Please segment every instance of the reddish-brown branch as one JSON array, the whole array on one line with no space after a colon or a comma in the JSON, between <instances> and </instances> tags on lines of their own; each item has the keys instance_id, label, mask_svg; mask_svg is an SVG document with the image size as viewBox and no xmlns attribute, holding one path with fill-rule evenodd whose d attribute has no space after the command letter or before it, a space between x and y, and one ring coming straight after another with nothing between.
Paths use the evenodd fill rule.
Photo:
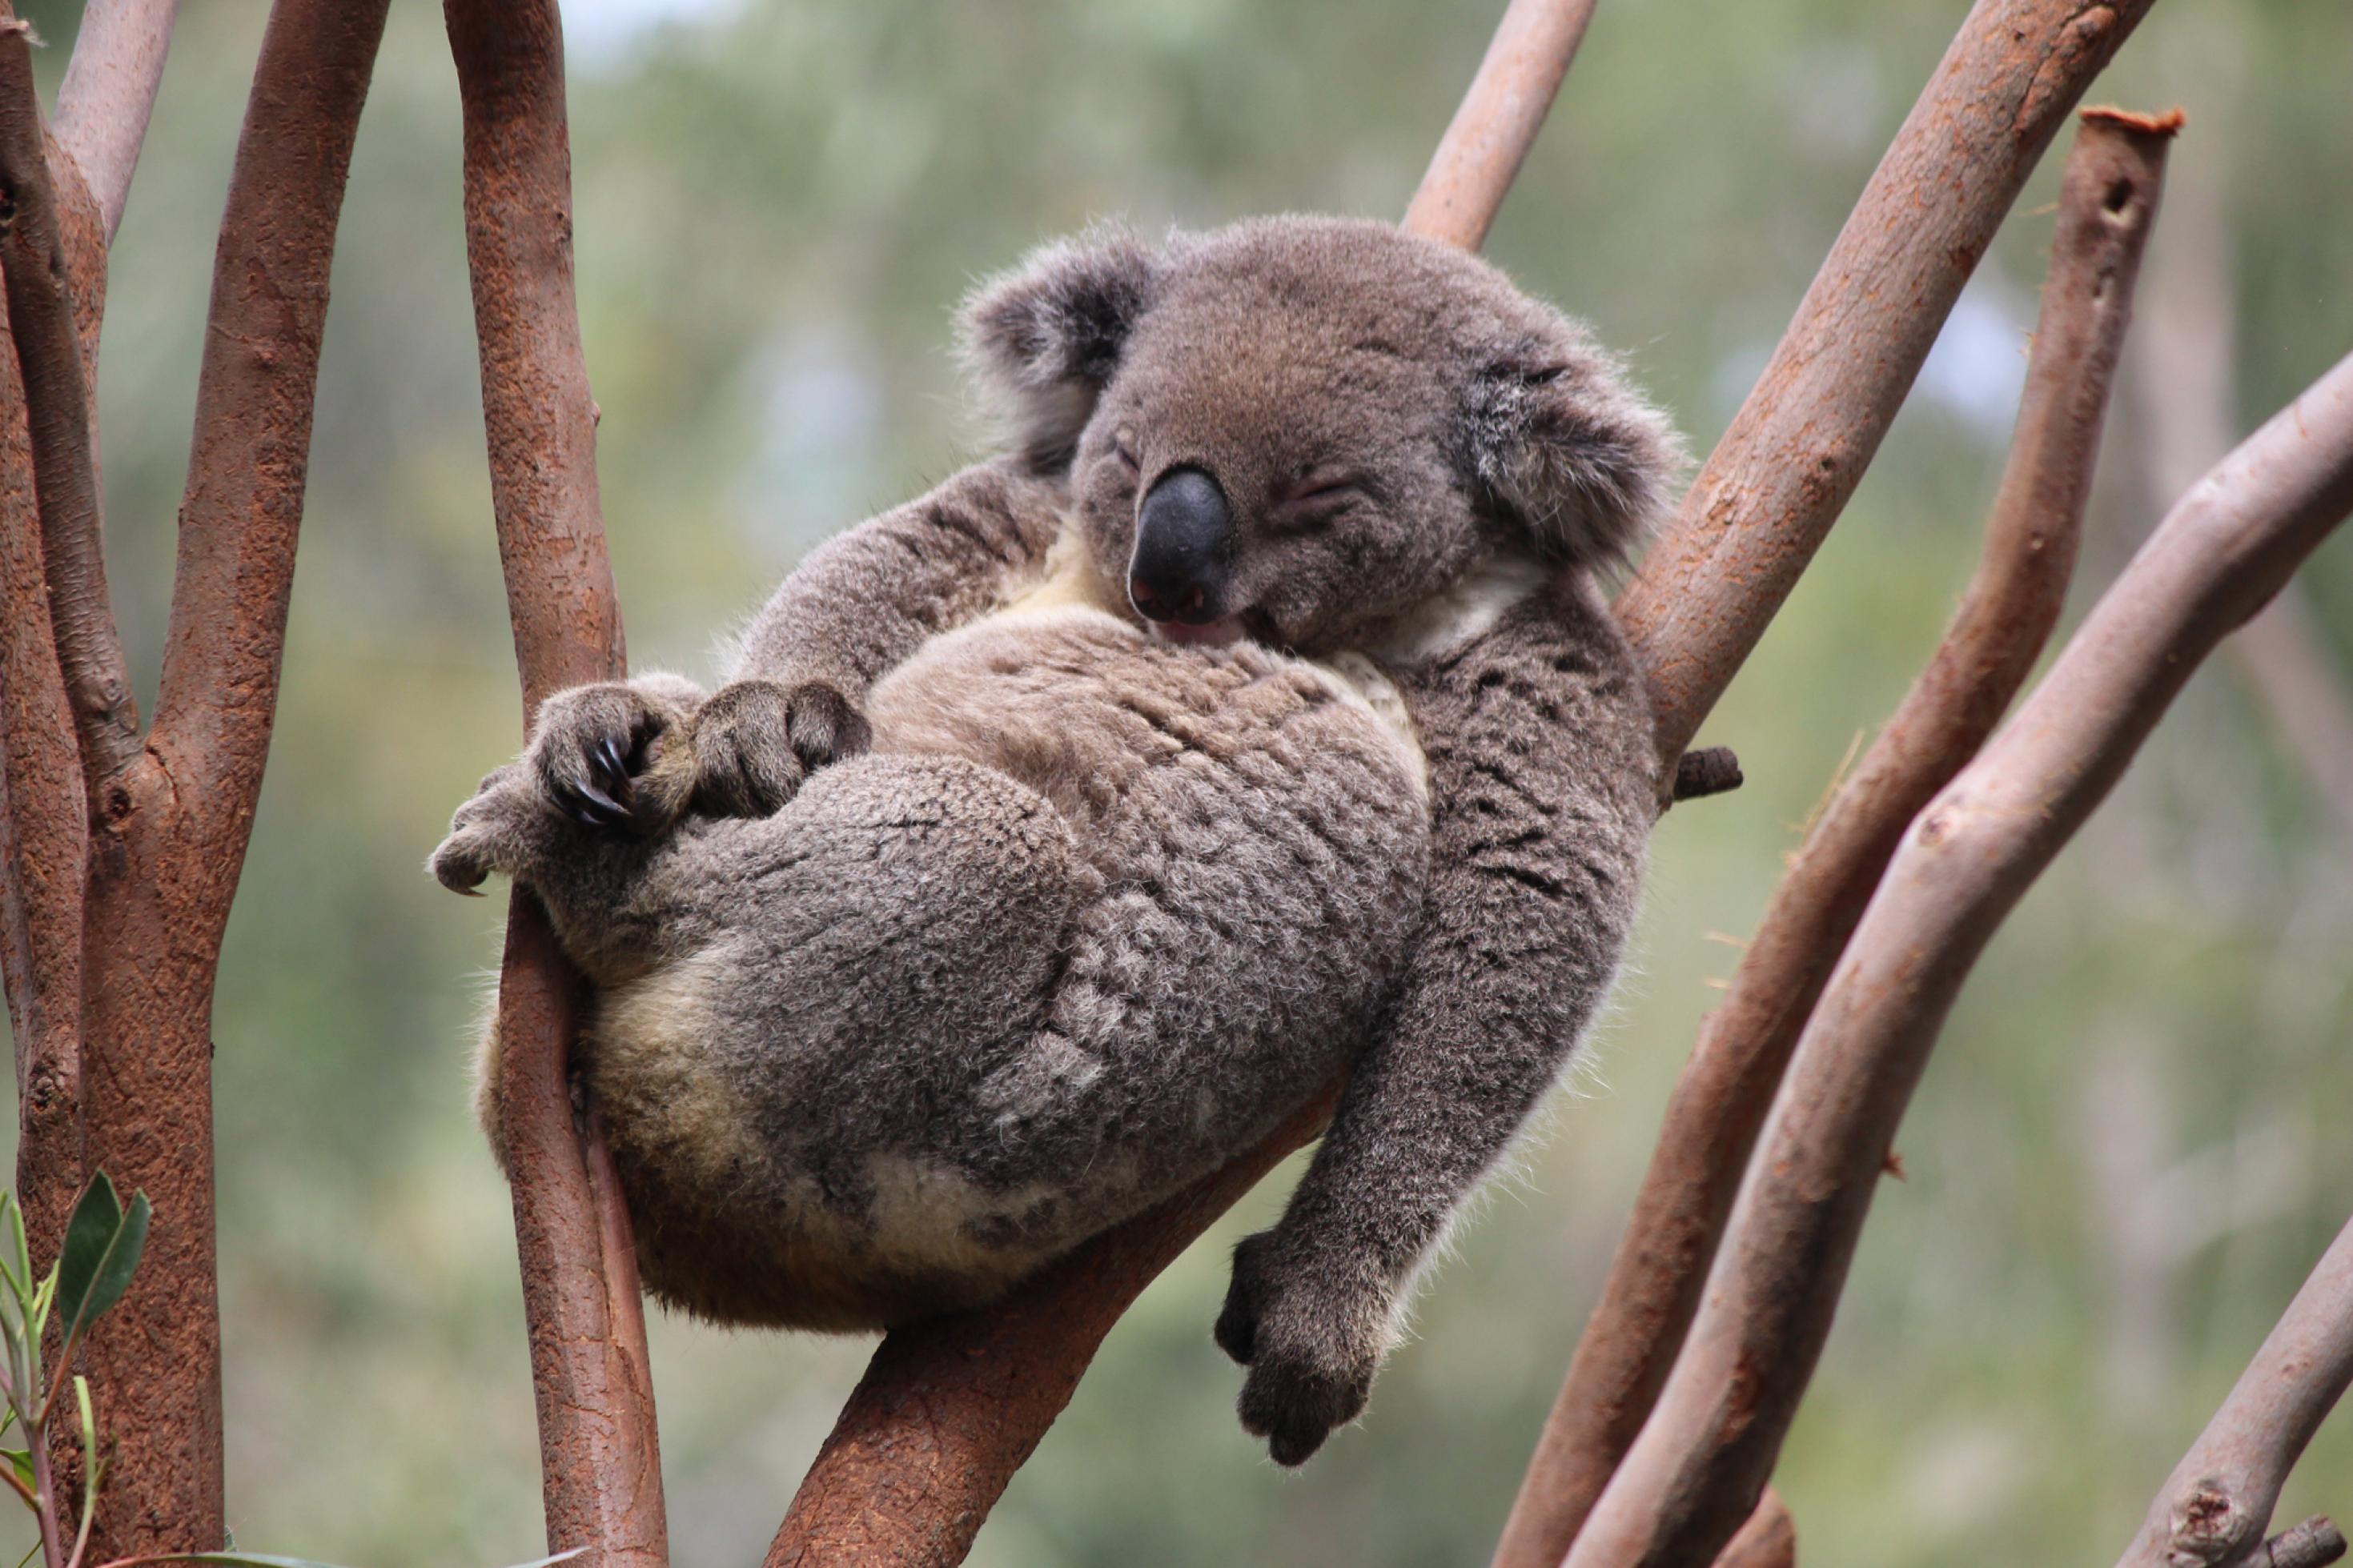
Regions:
<instances>
[{"instance_id":1,"label":"reddish-brown branch","mask_svg":"<svg viewBox=\"0 0 2353 1568\"><path fill-rule=\"evenodd\" d=\"M1404 227L1474 251L1479 247L1542 125L1591 18L1597 0L1512 0L1465 97L1445 132L1405 216Z\"/></svg>"},{"instance_id":2,"label":"reddish-brown branch","mask_svg":"<svg viewBox=\"0 0 2353 1568\"><path fill-rule=\"evenodd\" d=\"M55 129L57 138L89 184L101 216L105 236L110 244L119 226L160 82L179 0L90 0L83 9L72 54L58 92Z\"/></svg>"},{"instance_id":3,"label":"reddish-brown branch","mask_svg":"<svg viewBox=\"0 0 2353 1568\"><path fill-rule=\"evenodd\" d=\"M2166 1568L2188 1563L2235 1565L2262 1542L2283 1485L2319 1425L2353 1381L2353 1223L2348 1223L2323 1257L2215 1415L2161 1489L2117 1568Z\"/></svg>"},{"instance_id":4,"label":"reddish-brown branch","mask_svg":"<svg viewBox=\"0 0 2353 1568\"><path fill-rule=\"evenodd\" d=\"M1549 1568L1559 1562L1648 1415L1680 1349L1767 1108L1806 1019L1907 824L1980 747L2028 674L2059 616L2073 560L2143 246L2155 216L2168 134L2090 114L2067 163L2054 246L2015 435L1975 576L1946 636L1895 714L1824 813L1776 890L1722 1006L1709 1016L1677 1084L1613 1267L1524 1480L1494 1560L1504 1568Z\"/></svg>"},{"instance_id":5,"label":"reddish-brown branch","mask_svg":"<svg viewBox=\"0 0 2353 1568\"><path fill-rule=\"evenodd\" d=\"M1672 524L1615 606L1648 668L1662 757L1678 756L1763 633L1859 482L1960 289L2063 119L2154 0L1978 0L1858 202L1756 386L1687 495Z\"/></svg>"},{"instance_id":6,"label":"reddish-brown branch","mask_svg":"<svg viewBox=\"0 0 2353 1568\"><path fill-rule=\"evenodd\" d=\"M1793 1518L1778 1494L1768 1485L1752 1514L1715 1561L1715 1568L1794 1568L1796 1558L1796 1533Z\"/></svg>"},{"instance_id":7,"label":"reddish-brown branch","mask_svg":"<svg viewBox=\"0 0 2353 1568\"><path fill-rule=\"evenodd\" d=\"M1736 1529L1760 1492L1828 1332L1839 1292L1903 1111L1955 994L2000 921L2102 799L2200 660L2264 603L2353 504L2353 357L2346 359L2192 489L2091 613L2034 693L1981 753L1915 821L1801 1037L1683 1351L1652 1415L1566 1559L1567 1568L1625 1568L1705 1560Z\"/></svg>"},{"instance_id":8,"label":"reddish-brown branch","mask_svg":"<svg viewBox=\"0 0 2353 1568\"><path fill-rule=\"evenodd\" d=\"M595 419L581 346L573 279L570 172L560 24L552 0L445 0L463 106L465 209L496 521L527 720L551 690L622 673L625 659L619 615L607 563L595 468ZM501 994L500 1121L505 1132L537 1399L549 1550L589 1549L582 1561L609 1568L659 1568L668 1553L655 1417L628 1216L601 1139L575 1126L568 1075L576 981L536 903L518 892L512 907Z\"/></svg>"},{"instance_id":9,"label":"reddish-brown branch","mask_svg":"<svg viewBox=\"0 0 2353 1568\"><path fill-rule=\"evenodd\" d=\"M98 777L83 944L87 1156L126 1190L145 1190L155 1214L138 1280L88 1342L92 1380L107 1390L115 1450L92 1558L218 1547L224 1539L218 1331L213 1201L210 1010L219 948L243 859L270 736L300 518L332 252L349 157L385 18L386 0L277 0L264 34L217 246L158 716L147 745L110 777Z\"/></svg>"},{"instance_id":10,"label":"reddish-brown branch","mask_svg":"<svg viewBox=\"0 0 2353 1568\"><path fill-rule=\"evenodd\" d=\"M28 425L12 340L0 353L0 974L5 974L16 1056L19 1121L16 1189L36 1257L54 1258L83 1177L80 1060L81 942L88 815L76 727L52 633ZM87 384L95 360L106 273L101 219L71 163L52 146L48 160Z\"/></svg>"},{"instance_id":11,"label":"reddish-brown branch","mask_svg":"<svg viewBox=\"0 0 2353 1568\"><path fill-rule=\"evenodd\" d=\"M27 410L53 637L77 726L85 784L95 795L139 753L139 732L129 679L109 600L103 562L100 499L92 454L90 408L59 223L52 193L25 26L15 22L0 27L0 265L5 267L7 313Z\"/></svg>"}]
</instances>

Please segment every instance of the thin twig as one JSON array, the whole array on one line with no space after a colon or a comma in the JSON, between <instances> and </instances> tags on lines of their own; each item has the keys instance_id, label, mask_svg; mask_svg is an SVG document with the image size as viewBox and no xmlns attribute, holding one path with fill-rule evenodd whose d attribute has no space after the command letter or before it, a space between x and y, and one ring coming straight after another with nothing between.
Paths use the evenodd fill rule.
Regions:
<instances>
[{"instance_id":1,"label":"thin twig","mask_svg":"<svg viewBox=\"0 0 2353 1568\"><path fill-rule=\"evenodd\" d=\"M2347 1538L2327 1516L2316 1515L2272 1539L2241 1568L2322 1568L2345 1557L2348 1548Z\"/></svg>"},{"instance_id":2,"label":"thin twig","mask_svg":"<svg viewBox=\"0 0 2353 1568\"><path fill-rule=\"evenodd\" d=\"M2089 116L2066 164L2054 245L2017 426L1975 575L1945 637L1888 724L1822 815L1776 890L1722 1006L1709 1016L1679 1079L1610 1273L1525 1478L1494 1560L1504 1568L1550 1568L1560 1560L1650 1412L1690 1324L1749 1153L1799 1034L1907 824L1981 746L2027 676L2058 618L2072 570L2140 258L2158 205L2168 132Z\"/></svg>"},{"instance_id":3,"label":"thin twig","mask_svg":"<svg viewBox=\"0 0 2353 1568\"><path fill-rule=\"evenodd\" d=\"M179 0L89 0L83 10L70 59L58 91L55 134L89 184L101 214L105 236L110 245L119 226L163 73Z\"/></svg>"},{"instance_id":4,"label":"thin twig","mask_svg":"<svg viewBox=\"0 0 2353 1568\"><path fill-rule=\"evenodd\" d=\"M1968 275L2065 115L2154 0L1978 0L1856 205L1762 374L1641 571L1616 601L1616 612L1647 666L1662 759L1678 757L1757 641L1858 484Z\"/></svg>"},{"instance_id":5,"label":"thin twig","mask_svg":"<svg viewBox=\"0 0 2353 1568\"><path fill-rule=\"evenodd\" d=\"M2187 1564L2235 1564L2263 1541L2282 1487L2320 1423L2353 1381L2353 1224L2348 1222L2325 1254L2204 1430L2162 1488L2117 1568L2181 1568Z\"/></svg>"},{"instance_id":6,"label":"thin twig","mask_svg":"<svg viewBox=\"0 0 2353 1568\"><path fill-rule=\"evenodd\" d=\"M332 253L352 146L384 24L387 0L277 0L264 31L216 249L156 723L143 750L90 787L97 799L83 947L88 1161L153 1200L155 1218L135 1283L87 1341L88 1371L109 1393L117 1457L92 1550L100 1558L217 1545L225 1538L211 1105L211 1005L219 950L245 854L270 738L301 513Z\"/></svg>"},{"instance_id":7,"label":"thin twig","mask_svg":"<svg viewBox=\"0 0 2353 1568\"><path fill-rule=\"evenodd\" d=\"M140 752L139 730L129 679L109 599L103 561L100 499L91 451L90 417L58 218L51 187L26 37L21 27L0 28L0 267L5 267L7 312L27 409L53 634L75 719L86 789L94 798Z\"/></svg>"},{"instance_id":8,"label":"thin twig","mask_svg":"<svg viewBox=\"0 0 2353 1568\"><path fill-rule=\"evenodd\" d=\"M1653 1412L1566 1559L1566 1568L1626 1568L1704 1560L1736 1527L1760 1492L1818 1357L1896 1128L1953 998L2000 920L2105 796L2190 673L2217 643L2261 606L2353 505L2353 355L2241 446L2183 500L2087 617L2041 685L1981 753L1915 820L1802 1035L1683 1352Z\"/></svg>"},{"instance_id":9,"label":"thin twig","mask_svg":"<svg viewBox=\"0 0 2353 1568\"><path fill-rule=\"evenodd\" d=\"M1405 228L1470 249L1478 249L1544 122L1594 12L1596 0L1511 0L1470 88L1438 147L1403 220Z\"/></svg>"},{"instance_id":10,"label":"thin twig","mask_svg":"<svg viewBox=\"0 0 2353 1568\"><path fill-rule=\"evenodd\" d=\"M444 0L463 105L465 209L494 505L527 721L551 690L623 673L621 622L607 559L595 465L595 413L582 353L573 278L570 171L560 22L553 0ZM658 1439L628 1215L601 1138L575 1125L568 1068L577 979L561 954L538 904L520 890L512 898L500 996L501 1066L496 1092L512 1194L538 1407L548 1549L588 1548L582 1563L604 1568L658 1568L668 1559Z\"/></svg>"}]
</instances>

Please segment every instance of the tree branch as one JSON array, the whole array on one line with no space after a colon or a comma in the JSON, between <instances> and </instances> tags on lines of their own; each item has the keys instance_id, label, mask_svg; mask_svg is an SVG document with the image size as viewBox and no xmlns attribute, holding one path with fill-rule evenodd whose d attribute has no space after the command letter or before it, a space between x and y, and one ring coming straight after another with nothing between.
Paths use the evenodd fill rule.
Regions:
<instances>
[{"instance_id":1,"label":"tree branch","mask_svg":"<svg viewBox=\"0 0 2353 1568\"><path fill-rule=\"evenodd\" d=\"M242 864L270 736L303 491L329 270L348 162L384 22L387 0L277 0L264 32L217 247L157 721L145 748L90 783L96 807L83 938L88 1160L153 1199L155 1217L136 1282L88 1340L88 1369L110 1393L117 1452L92 1550L97 1560L153 1552L216 1549L223 1539L220 1378L213 1197L210 1012L220 943Z\"/></svg>"},{"instance_id":2,"label":"tree branch","mask_svg":"<svg viewBox=\"0 0 2353 1568\"><path fill-rule=\"evenodd\" d=\"M1550 1568L1560 1561L1651 1411L1690 1324L1750 1152L1797 1038L1907 824L1981 746L2031 668L2059 616L2073 564L2142 250L2156 214L2168 131L2092 110L2066 163L2054 245L2016 429L1975 575L1946 636L1887 725L1821 817L1777 889L1722 1005L1707 1018L1676 1086L1601 1300L1587 1327L1510 1515L1495 1560L1500 1568Z\"/></svg>"},{"instance_id":3,"label":"tree branch","mask_svg":"<svg viewBox=\"0 0 2353 1568\"><path fill-rule=\"evenodd\" d=\"M24 24L0 25L0 269L5 269L7 313L27 408L52 630L76 724L86 789L94 796L139 753L138 724L127 671L109 601L103 561L100 499L91 451L90 416L57 209L53 195Z\"/></svg>"},{"instance_id":4,"label":"tree branch","mask_svg":"<svg viewBox=\"0 0 2353 1568\"><path fill-rule=\"evenodd\" d=\"M110 244L118 229L165 63L179 0L89 0L82 14L74 48L58 92L55 130L58 140L89 184L101 215L105 237Z\"/></svg>"},{"instance_id":5,"label":"tree branch","mask_svg":"<svg viewBox=\"0 0 2353 1568\"><path fill-rule=\"evenodd\" d=\"M1854 490L1968 275L2068 110L2153 2L2148 0L1978 0L1857 204L1760 378L1688 493L1672 526L1615 604L1616 613L1647 665L1662 759L1673 762L1741 666Z\"/></svg>"},{"instance_id":6,"label":"tree branch","mask_svg":"<svg viewBox=\"0 0 2353 1568\"><path fill-rule=\"evenodd\" d=\"M527 722L549 691L624 672L623 636L606 551L595 468L595 410L585 369L573 280L570 170L560 23L553 0L444 0L463 105L465 208L494 507ZM628 1215L600 1136L575 1126L568 1068L577 984L536 903L520 891L512 899L500 997L501 1074L496 1083L531 1333L549 1551L587 1548L583 1563L608 1568L658 1568L668 1560L658 1439Z\"/></svg>"},{"instance_id":7,"label":"tree branch","mask_svg":"<svg viewBox=\"0 0 2353 1568\"><path fill-rule=\"evenodd\" d=\"M1793 1518L1778 1494L1768 1485L1752 1514L1715 1560L1714 1568L1794 1568L1796 1558L1796 1534Z\"/></svg>"},{"instance_id":8,"label":"tree branch","mask_svg":"<svg viewBox=\"0 0 2353 1568\"><path fill-rule=\"evenodd\" d=\"M1405 228L1472 250L1479 248L1542 125L1591 18L1597 0L1511 0L1469 89L1439 145L1404 217Z\"/></svg>"},{"instance_id":9,"label":"tree branch","mask_svg":"<svg viewBox=\"0 0 2353 1568\"><path fill-rule=\"evenodd\" d=\"M1820 1352L1894 1133L1955 994L2000 921L2102 799L2199 661L2264 603L2353 504L2353 357L2348 357L2241 447L2183 500L2091 613L2035 692L1977 759L1916 818L1802 1035L1685 1347L1652 1415L1567 1557L1565 1568L1621 1568L1704 1560L1733 1531L1759 1494Z\"/></svg>"},{"instance_id":10,"label":"tree branch","mask_svg":"<svg viewBox=\"0 0 2353 1568\"><path fill-rule=\"evenodd\" d=\"M2353 1223L2348 1223L2325 1254L2215 1415L2157 1496L2137 1537L2118 1562L2118 1568L2177 1568L2183 1563L2241 1564L2261 1545L2283 1485L2319 1425L2353 1381ZM2332 1562L2298 1544L2303 1562ZM2284 1555L2276 1545L2269 1555L2274 1563Z\"/></svg>"}]
</instances>

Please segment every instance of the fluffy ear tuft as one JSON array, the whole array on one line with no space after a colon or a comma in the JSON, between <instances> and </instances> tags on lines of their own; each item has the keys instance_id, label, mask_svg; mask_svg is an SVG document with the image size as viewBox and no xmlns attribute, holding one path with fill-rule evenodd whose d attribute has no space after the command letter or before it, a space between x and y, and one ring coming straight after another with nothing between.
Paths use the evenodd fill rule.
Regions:
<instances>
[{"instance_id":1,"label":"fluffy ear tuft","mask_svg":"<svg viewBox=\"0 0 2353 1568\"><path fill-rule=\"evenodd\" d=\"M1076 237L1040 247L1010 271L980 285L962 310L965 353L980 385L1008 419L1020 449L1042 468L1066 466L1101 392L1113 374L1131 329L1152 304L1163 267L1162 258L1124 226L1099 226Z\"/></svg>"},{"instance_id":2,"label":"fluffy ear tuft","mask_svg":"<svg viewBox=\"0 0 2353 1568\"><path fill-rule=\"evenodd\" d=\"M1621 564L1636 552L1687 464L1682 442L1668 417L1636 393L1615 360L1593 346L1564 321L1565 331L1551 342L1531 342L1491 365L1475 379L1470 402L1471 447L1476 478L1493 503L1528 530L1532 543L1546 557L1585 566Z\"/></svg>"}]
</instances>

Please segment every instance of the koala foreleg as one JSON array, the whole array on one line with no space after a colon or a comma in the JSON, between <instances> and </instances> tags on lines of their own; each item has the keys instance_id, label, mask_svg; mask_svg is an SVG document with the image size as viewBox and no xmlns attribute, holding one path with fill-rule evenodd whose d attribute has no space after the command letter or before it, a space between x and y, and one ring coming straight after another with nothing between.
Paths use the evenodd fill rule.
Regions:
<instances>
[{"instance_id":1,"label":"koala foreleg","mask_svg":"<svg viewBox=\"0 0 2353 1568\"><path fill-rule=\"evenodd\" d=\"M1242 1420L1282 1464L1299 1464L1363 1407L1411 1279L1459 1207L1551 1087L1608 993L1631 920L1653 795L1654 752L1640 681L1623 641L1591 591L1579 584L1535 596L1476 641L1403 678L1430 766L1433 808L1431 867L1422 934L1385 1025L1355 1067L1328 1133L1278 1226L1241 1243L1217 1338L1250 1370L1239 1403Z\"/></svg>"}]
</instances>

